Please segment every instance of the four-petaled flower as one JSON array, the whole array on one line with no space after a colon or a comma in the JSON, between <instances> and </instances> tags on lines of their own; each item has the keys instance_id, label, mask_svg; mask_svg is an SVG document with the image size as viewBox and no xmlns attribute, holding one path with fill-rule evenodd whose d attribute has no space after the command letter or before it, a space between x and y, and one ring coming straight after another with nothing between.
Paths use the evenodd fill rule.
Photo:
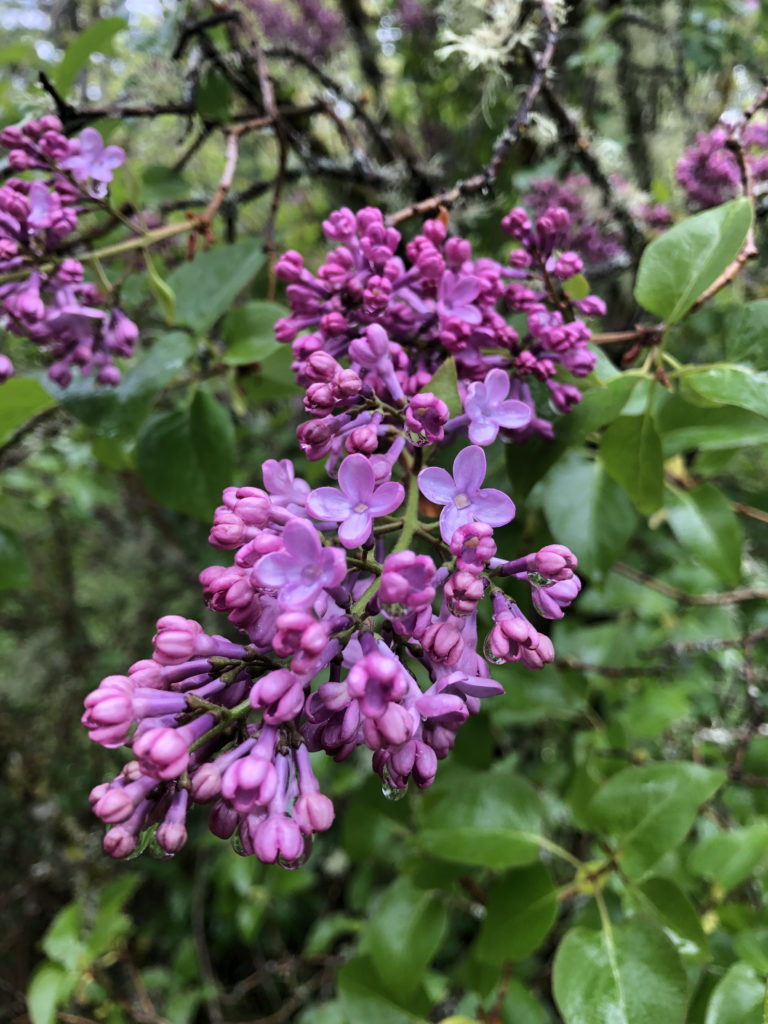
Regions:
<instances>
[{"instance_id":1,"label":"four-petaled flower","mask_svg":"<svg viewBox=\"0 0 768 1024\"><path fill-rule=\"evenodd\" d=\"M514 518L515 508L511 499L500 490L492 488L481 488L486 472L486 457L481 447L471 445L459 452L454 461L453 477L444 469L437 467L429 467L421 471L418 478L419 491L431 502L444 506L440 515L440 529L443 540L448 544L457 528L473 521L482 521L493 527L507 524Z\"/></svg>"},{"instance_id":2,"label":"four-petaled flower","mask_svg":"<svg viewBox=\"0 0 768 1024\"><path fill-rule=\"evenodd\" d=\"M78 139L70 143L75 151L60 162L61 167L70 170L77 181L82 181L89 178L98 183L93 191L94 197L101 198L106 194L106 185L113 179L113 171L124 163L125 153L121 147L112 145L105 147L100 134L95 128L84 128Z\"/></svg>"},{"instance_id":3,"label":"four-petaled flower","mask_svg":"<svg viewBox=\"0 0 768 1024\"><path fill-rule=\"evenodd\" d=\"M386 515L394 511L403 501L405 492L402 484L390 481L376 487L374 471L370 462L363 454L355 453L344 459L338 473L339 488L321 487L311 492L307 500L307 510L315 519L341 522L338 532L339 540L348 550L357 547L366 541L370 535L374 517Z\"/></svg>"},{"instance_id":4,"label":"four-petaled flower","mask_svg":"<svg viewBox=\"0 0 768 1024\"><path fill-rule=\"evenodd\" d=\"M509 375L501 368L493 368L486 376L484 382L472 382L469 386L467 396L464 405L465 411L470 420L469 437L473 444L486 446L495 441L500 428L517 429L527 426L530 421L532 413L530 408L523 402L513 399L507 399L511 387Z\"/></svg>"},{"instance_id":5,"label":"four-petaled flower","mask_svg":"<svg viewBox=\"0 0 768 1024\"><path fill-rule=\"evenodd\" d=\"M253 568L253 578L259 585L278 589L278 602L281 608L307 608L316 600L323 588L338 586L347 574L346 557L340 548L323 547L318 533L314 526L305 520L294 518L287 523L283 532L283 550L267 554L260 558Z\"/></svg>"}]
</instances>

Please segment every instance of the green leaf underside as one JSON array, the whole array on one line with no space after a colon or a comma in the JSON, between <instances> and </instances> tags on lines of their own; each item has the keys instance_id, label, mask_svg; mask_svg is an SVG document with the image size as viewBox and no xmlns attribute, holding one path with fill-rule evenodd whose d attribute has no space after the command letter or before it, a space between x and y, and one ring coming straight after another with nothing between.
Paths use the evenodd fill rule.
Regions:
<instances>
[{"instance_id":1,"label":"green leaf underside","mask_svg":"<svg viewBox=\"0 0 768 1024\"><path fill-rule=\"evenodd\" d=\"M757 372L749 367L733 364L720 364L703 369L695 368L685 372L681 379L686 388L691 390L714 405L730 405L745 409L764 417L768 417L768 373Z\"/></svg>"},{"instance_id":2,"label":"green leaf underside","mask_svg":"<svg viewBox=\"0 0 768 1024\"><path fill-rule=\"evenodd\" d=\"M650 416L621 417L609 426L601 438L600 447L601 458L609 475L624 489L640 512L649 515L658 509L663 501L663 466L661 442Z\"/></svg>"},{"instance_id":3,"label":"green leaf underside","mask_svg":"<svg viewBox=\"0 0 768 1024\"><path fill-rule=\"evenodd\" d=\"M9 440L16 431L37 415L56 404L56 399L36 380L30 378L14 377L0 385L0 446Z\"/></svg>"}]
</instances>

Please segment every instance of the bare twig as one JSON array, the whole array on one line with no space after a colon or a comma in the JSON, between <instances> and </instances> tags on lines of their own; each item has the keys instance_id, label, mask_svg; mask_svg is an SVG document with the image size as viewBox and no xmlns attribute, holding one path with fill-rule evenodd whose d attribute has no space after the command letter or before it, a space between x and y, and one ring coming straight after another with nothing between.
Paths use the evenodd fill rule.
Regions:
<instances>
[{"instance_id":1,"label":"bare twig","mask_svg":"<svg viewBox=\"0 0 768 1024\"><path fill-rule=\"evenodd\" d=\"M692 594L623 563L618 562L612 567L615 571L629 579L642 584L685 605L708 606L726 605L746 602L753 600L768 600L768 588L743 588L720 593L700 594Z\"/></svg>"}]
</instances>

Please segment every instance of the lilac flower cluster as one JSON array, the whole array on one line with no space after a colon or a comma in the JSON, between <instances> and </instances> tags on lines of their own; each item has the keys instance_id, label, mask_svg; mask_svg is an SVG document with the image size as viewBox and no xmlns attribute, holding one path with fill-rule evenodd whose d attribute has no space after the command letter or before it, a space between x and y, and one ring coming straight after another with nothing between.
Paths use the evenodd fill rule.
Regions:
<instances>
[{"instance_id":1,"label":"lilac flower cluster","mask_svg":"<svg viewBox=\"0 0 768 1024\"><path fill-rule=\"evenodd\" d=\"M385 226L381 210L366 207L356 215L346 209L334 212L322 226L328 239L338 244L316 275L307 269L300 254L290 250L277 262L276 273L286 282L291 315L276 324L277 338L293 344L297 381L306 387L305 408L312 418L298 429L301 446L312 461L327 456L332 470L345 452L371 455L392 429L383 395L395 403L407 403L406 427L428 444L466 430L474 444L489 445L501 430L504 437L522 441L534 433L552 437L552 424L538 414L533 390L546 394L555 410L566 412L580 399L580 392L566 377L588 375L595 363L587 344L592 334L581 316L604 315L605 305L596 295L571 301L561 285L584 268L579 255L561 248L571 220L566 209L552 207L533 224L522 208L513 209L502 221L502 229L518 243L505 265L488 258L474 258L468 240L450 236L441 218L425 222L423 232L406 245L407 263L397 255L400 232ZM448 363L455 369L460 407L452 410L430 385L436 372ZM508 314L524 314L520 333L507 321ZM373 461L383 468L395 455L380 454Z\"/></svg>"},{"instance_id":2,"label":"lilac flower cluster","mask_svg":"<svg viewBox=\"0 0 768 1024\"><path fill-rule=\"evenodd\" d=\"M676 169L676 179L685 191L690 205L696 209L707 209L721 204L739 195L741 190L741 173L735 153L727 147L729 132L727 125L719 124L708 133L697 133L695 144L687 148L684 154L678 161ZM768 124L753 121L745 129L742 140L746 158L756 184L768 182Z\"/></svg>"},{"instance_id":3,"label":"lilac flower cluster","mask_svg":"<svg viewBox=\"0 0 768 1024\"><path fill-rule=\"evenodd\" d=\"M539 217L551 206L561 207L569 213L570 223L564 234L562 245L575 251L582 259L588 273L600 273L626 266L629 261L622 230L605 206L602 196L586 175L572 174L563 179L545 178L533 182L521 200L523 206ZM611 182L618 195L625 199L632 217L648 232L663 230L671 224L671 214L665 205L630 200L627 182L619 175L612 175Z\"/></svg>"},{"instance_id":4,"label":"lilac flower cluster","mask_svg":"<svg viewBox=\"0 0 768 1024\"><path fill-rule=\"evenodd\" d=\"M338 49L344 34L344 22L339 12L331 9L321 0L293 0L289 3L279 0L248 0L247 5L257 18L265 36L273 46L287 46L297 49L313 60L322 61Z\"/></svg>"},{"instance_id":5,"label":"lilac flower cluster","mask_svg":"<svg viewBox=\"0 0 768 1024\"><path fill-rule=\"evenodd\" d=\"M54 357L48 371L50 378L65 388L71 381L74 366L84 375L95 374L99 384L117 384L121 376L113 358L132 354L138 334L137 326L119 309L104 310L99 289L84 279L84 268L78 260L56 254L62 241L76 229L79 214L93 205L93 199L103 198L114 170L123 163L125 155L121 147L105 146L98 131L86 127L77 139L66 139L59 118L50 115L2 130L0 145L8 151L8 164L12 171L27 177L9 177L0 187L0 316L10 332L29 339ZM14 371L8 355L0 355L0 382L8 378Z\"/></svg>"},{"instance_id":6,"label":"lilac flower cluster","mask_svg":"<svg viewBox=\"0 0 768 1024\"><path fill-rule=\"evenodd\" d=\"M330 827L335 812L314 775L309 754L323 751L339 762L365 747L388 795L431 784L460 727L485 698L504 692L490 665L512 662L536 670L554 659L552 643L504 589L512 581L529 590L533 606L544 619L558 619L580 590L574 554L556 543L514 559L498 557L494 531L513 520L516 508L508 494L487 485L485 449L502 432L519 438L535 421L521 368L559 365L585 373L590 364L584 324L570 319L571 304L551 310L556 283L572 275L579 258L555 252L560 212L541 218L534 229L521 209L505 218L504 229L521 242L508 272L492 261L471 261L468 243L448 240L442 222L431 222L410 247L410 271L394 255L400 236L384 226L379 210L333 214L325 231L344 242L314 280L296 252L286 254L277 266L289 285L293 315L277 329L292 337L310 419L298 428L309 458L327 457L331 482L311 489L289 460L264 462L262 487L227 487L209 535L213 547L233 553L233 564L209 566L199 576L206 601L241 633L240 643L206 633L199 623L171 615L159 620L152 659L134 664L125 676L109 676L86 698L83 722L92 739L108 747L130 745L133 757L116 778L94 788L93 811L109 826L104 847L114 857L125 857L150 841L170 855L186 842L185 817L191 803L211 804L209 827L241 853L293 868L305 860L315 834ZM457 368L464 410L453 417L447 403L430 390L451 364ZM529 335L523 345L495 306L505 304L528 312ZM465 434L451 471L427 462L439 453L438 442ZM562 408L570 405L569 387L541 373ZM537 293L526 284L536 273L551 291Z\"/></svg>"}]
</instances>

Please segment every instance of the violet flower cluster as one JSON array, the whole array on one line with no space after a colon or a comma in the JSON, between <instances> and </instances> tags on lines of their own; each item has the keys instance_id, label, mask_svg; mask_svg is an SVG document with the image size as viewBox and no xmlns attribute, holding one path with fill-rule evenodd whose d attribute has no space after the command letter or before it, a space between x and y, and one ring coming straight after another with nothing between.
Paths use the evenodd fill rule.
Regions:
<instances>
[{"instance_id":1,"label":"violet flower cluster","mask_svg":"<svg viewBox=\"0 0 768 1024\"><path fill-rule=\"evenodd\" d=\"M467 242L449 239L441 221L432 221L409 247L410 269L395 256L399 235L384 226L380 211L339 211L325 224L326 234L342 243L315 279L293 251L278 262L278 273L288 279L292 316L277 326L281 337L291 336L309 418L297 432L310 459L326 458L330 481L312 489L288 460L263 462L263 487L229 487L215 513L210 542L233 555L232 563L210 566L199 575L206 603L240 632L238 642L208 633L196 622L172 615L159 619L152 658L133 665L126 675L109 676L86 698L83 722L93 740L107 747L130 746L133 757L114 780L96 787L90 797L95 813L109 826L104 847L114 857L126 857L149 842L171 855L186 842L186 815L192 803L210 804L209 828L244 854L295 868L309 855L314 835L331 827L335 809L318 784L310 754L324 752L338 762L366 748L387 796L429 786L467 717L479 711L482 700L504 692L492 666L509 662L537 670L555 658L551 640L529 618L508 588L527 591L538 616L559 619L580 590L574 554L557 543L512 559L498 556L496 531L512 521L516 508L507 493L486 484L486 447L503 434L515 439L545 431L535 414L525 378L538 372L558 406L568 408L577 389L554 379L554 365L582 373L592 364L584 342L589 332L566 301L553 310L558 284L580 266L577 256L554 249L562 213L556 210L533 226L521 209L504 219L505 230L519 241L508 271L493 261L472 260ZM435 392L456 370L461 404L456 415ZM522 343L498 309L526 310L528 330ZM451 470L435 464L447 439L459 441ZM581 305L593 310L600 302L592 297Z\"/></svg>"},{"instance_id":2,"label":"violet flower cluster","mask_svg":"<svg viewBox=\"0 0 768 1024\"><path fill-rule=\"evenodd\" d=\"M534 181L521 199L522 205L539 217L550 207L557 206L567 210L570 220L561 245L575 251L582 258L587 273L604 273L629 265L630 259L621 227L606 207L600 192L584 174L572 174L561 180L554 178L545 178ZM671 223L671 214L665 205L630 199L628 183L619 175L612 175L611 182L617 194L626 202L630 213L641 228L650 234L668 228Z\"/></svg>"},{"instance_id":3,"label":"violet flower cluster","mask_svg":"<svg viewBox=\"0 0 768 1024\"><path fill-rule=\"evenodd\" d=\"M254 13L265 37L274 47L286 46L300 51L313 60L323 62L338 49L344 38L345 32L343 19L338 11L332 9L322 0L247 0L246 6Z\"/></svg>"},{"instance_id":4,"label":"violet flower cluster","mask_svg":"<svg viewBox=\"0 0 768 1024\"><path fill-rule=\"evenodd\" d=\"M741 191L742 175L736 155L727 145L729 137L729 127L721 122L708 133L697 133L695 143L686 149L684 155L678 160L675 177L686 193L689 205L695 209L707 209L721 204L738 196ZM743 132L742 141L745 158L751 170L755 184L760 185L768 181L768 124L752 121Z\"/></svg>"},{"instance_id":5,"label":"violet flower cluster","mask_svg":"<svg viewBox=\"0 0 768 1024\"><path fill-rule=\"evenodd\" d=\"M77 138L67 140L58 117L49 114L37 120L4 129L0 135L0 145L8 151L7 163L14 174L0 186L0 318L8 331L31 340L53 358L47 374L63 388L70 384L75 366L84 375L94 374L100 384L115 385L121 377L113 358L132 355L138 334L137 326L119 309L105 310L98 286L86 281L81 261L58 253L62 242L76 230L79 215L94 206L94 200L104 196L115 169L125 161L124 151L118 146L104 146L102 138L94 128L85 128ZM11 375L14 369L7 355L0 355L0 383Z\"/></svg>"}]
</instances>

